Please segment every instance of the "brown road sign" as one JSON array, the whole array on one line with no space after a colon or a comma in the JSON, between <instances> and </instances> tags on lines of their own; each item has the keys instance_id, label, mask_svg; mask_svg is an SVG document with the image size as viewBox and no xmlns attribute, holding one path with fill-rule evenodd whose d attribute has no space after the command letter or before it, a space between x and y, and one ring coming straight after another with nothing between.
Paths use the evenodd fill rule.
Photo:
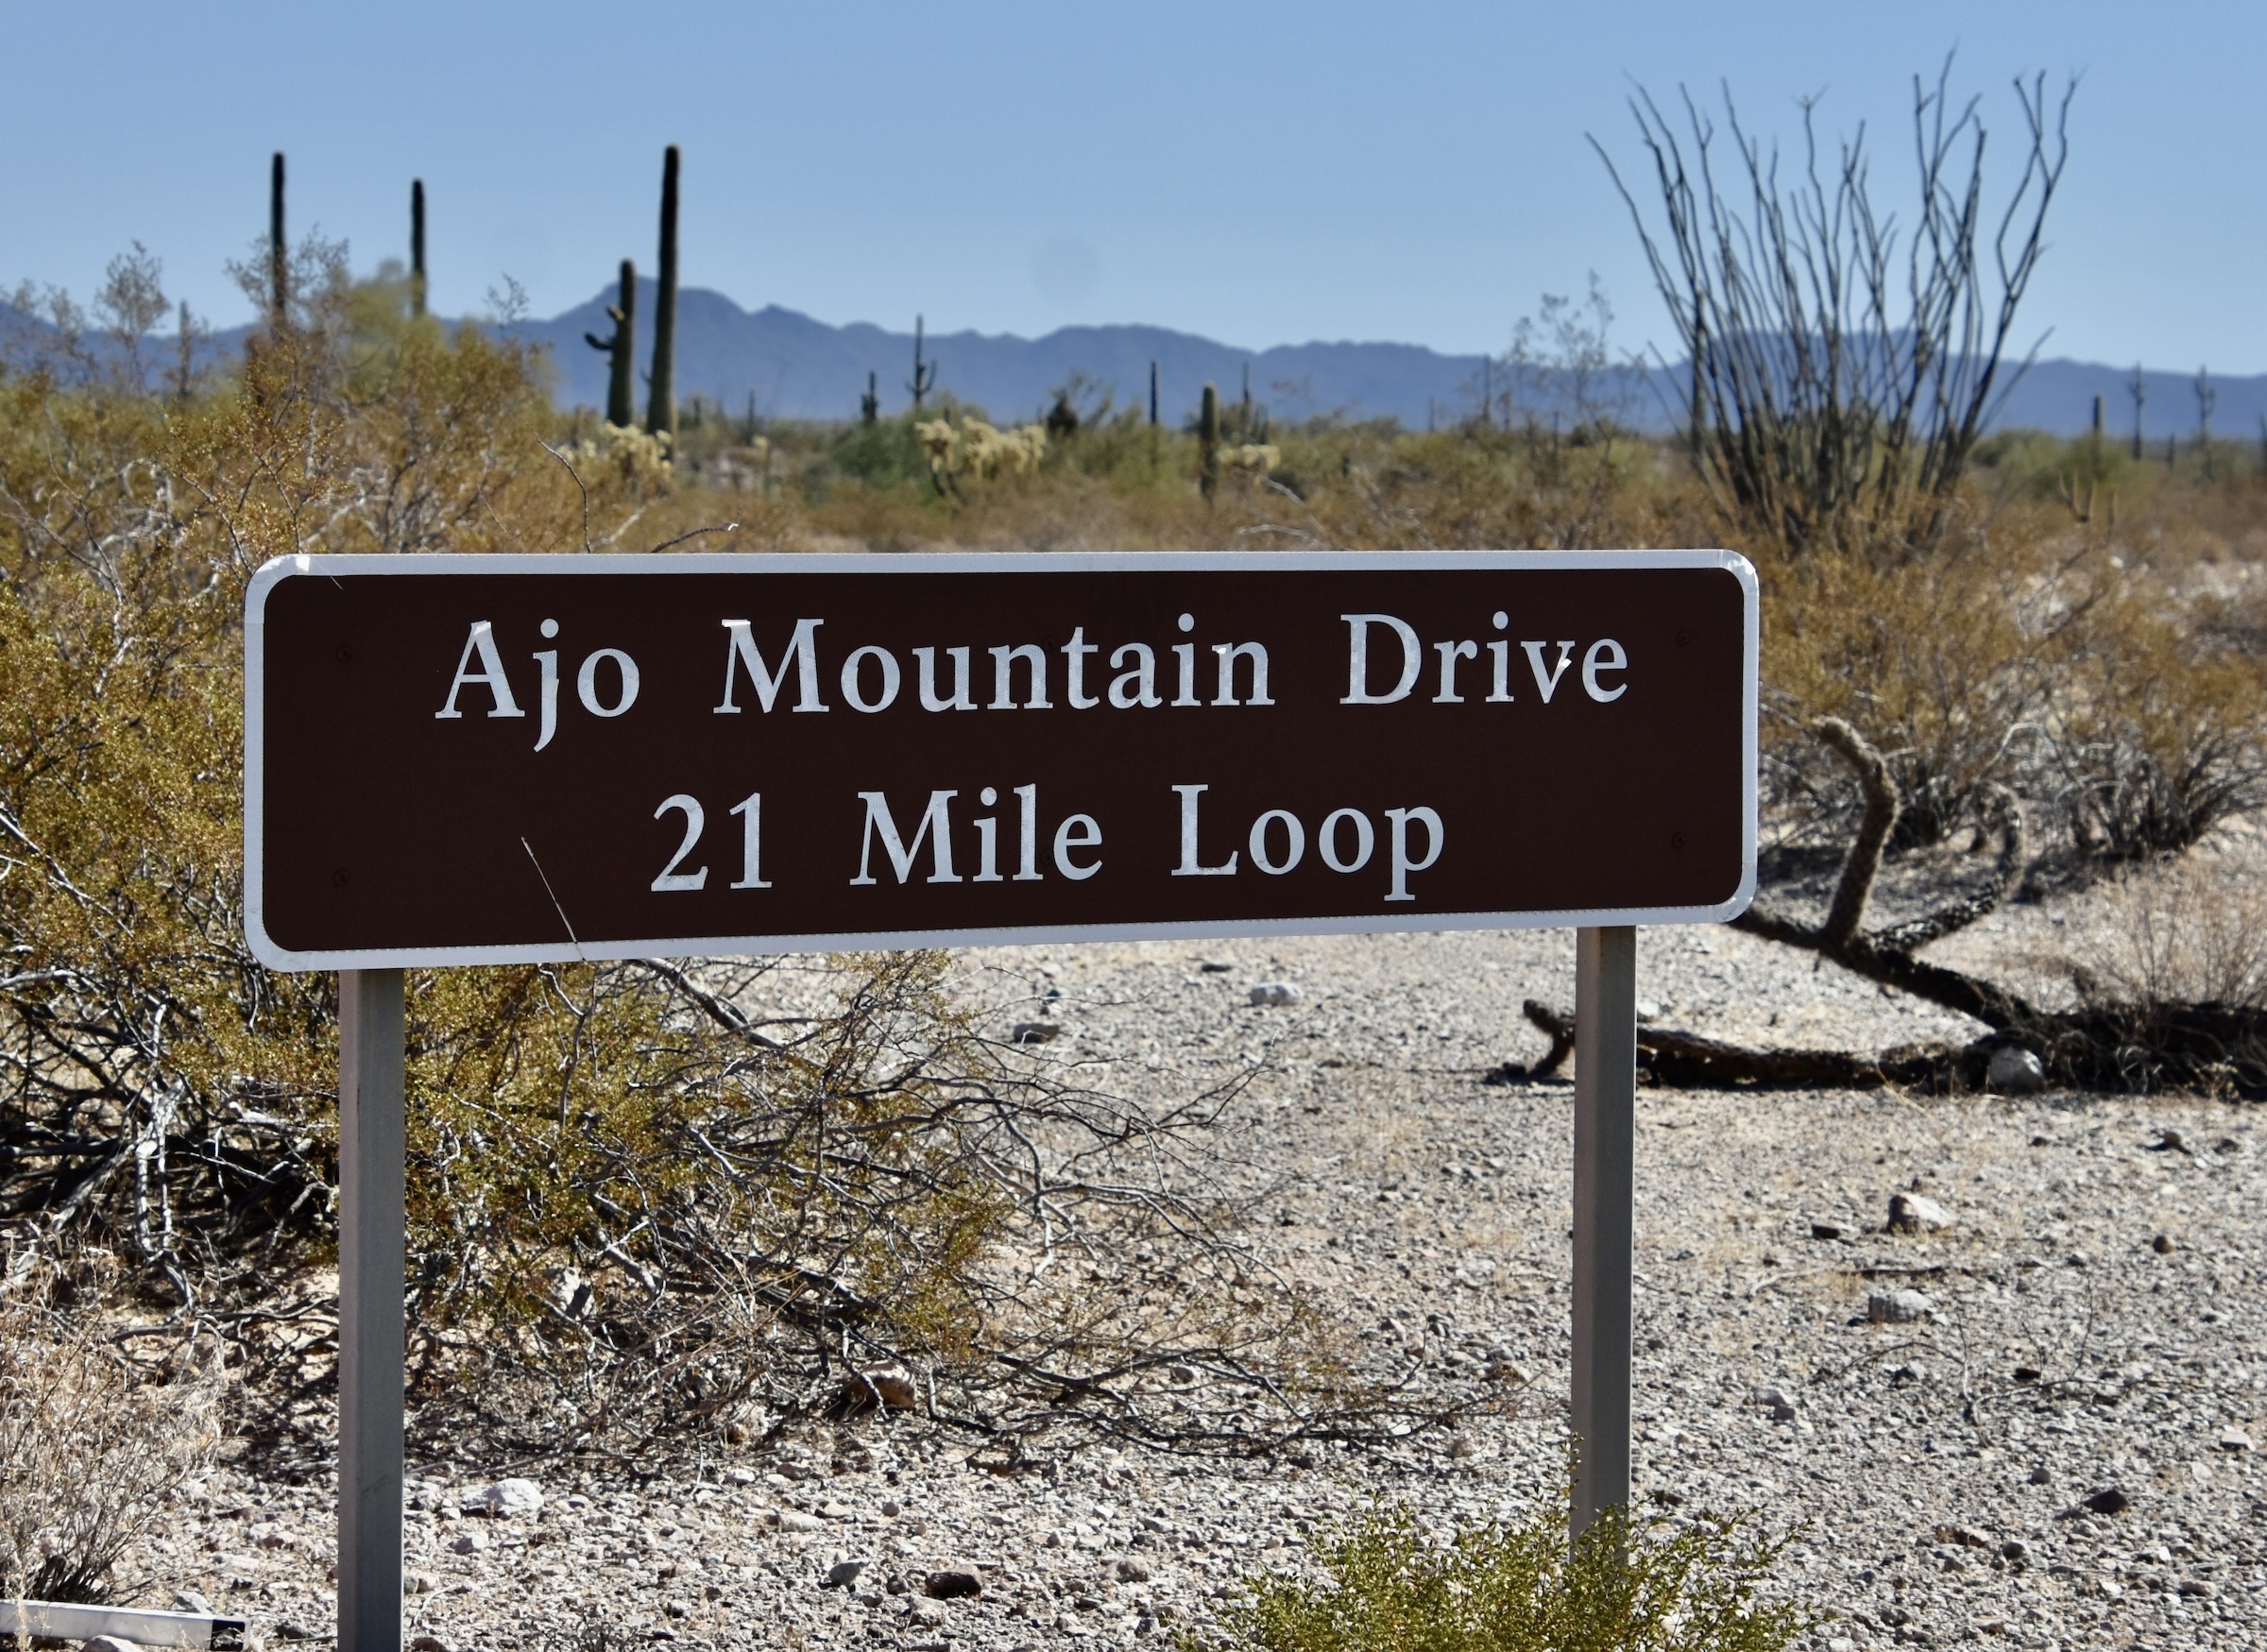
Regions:
<instances>
[{"instance_id":1,"label":"brown road sign","mask_svg":"<svg viewBox=\"0 0 2267 1652\"><path fill-rule=\"evenodd\" d=\"M1754 877L1757 644L1756 581L1743 558L1719 552L1028 555L290 557L263 569L247 594L247 895L254 950L281 969L346 968L795 950L875 945L1722 921L1746 907Z\"/></svg>"}]
</instances>

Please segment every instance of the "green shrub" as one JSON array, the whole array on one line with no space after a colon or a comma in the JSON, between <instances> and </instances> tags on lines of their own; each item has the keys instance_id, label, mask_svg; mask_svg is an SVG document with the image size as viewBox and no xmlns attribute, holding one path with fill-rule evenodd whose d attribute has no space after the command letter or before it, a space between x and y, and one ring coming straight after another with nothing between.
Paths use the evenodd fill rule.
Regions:
<instances>
[{"instance_id":1,"label":"green shrub","mask_svg":"<svg viewBox=\"0 0 2267 1652\"><path fill-rule=\"evenodd\" d=\"M1406 1507L1374 1511L1308 1546L1318 1578L1266 1575L1249 1580L1253 1598L1225 1614L1231 1643L1265 1652L1779 1652L1811 1626L1803 1609L1756 1598L1784 1541L1756 1535L1744 1518L1701 1517L1679 1528L1611 1510L1569 1548L1569 1504L1562 1499L1520 1524L1492 1523L1439 1541Z\"/></svg>"}]
</instances>

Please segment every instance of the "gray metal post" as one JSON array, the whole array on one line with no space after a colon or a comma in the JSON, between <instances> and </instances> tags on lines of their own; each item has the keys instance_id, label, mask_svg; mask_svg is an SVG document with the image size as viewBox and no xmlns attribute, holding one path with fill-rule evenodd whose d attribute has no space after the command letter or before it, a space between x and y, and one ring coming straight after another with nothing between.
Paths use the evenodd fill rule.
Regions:
<instances>
[{"instance_id":1,"label":"gray metal post","mask_svg":"<svg viewBox=\"0 0 2267 1652\"><path fill-rule=\"evenodd\" d=\"M340 1177L339 1463L337 1621L339 1652L401 1652L404 1333L404 977L400 969L340 972Z\"/></svg>"},{"instance_id":2,"label":"gray metal post","mask_svg":"<svg viewBox=\"0 0 2267 1652\"><path fill-rule=\"evenodd\" d=\"M1636 1081L1635 928L1620 926L1577 930L1574 1188L1572 1425L1580 1446L1574 1503L1574 1535L1585 1531L1603 1510L1630 1499L1630 1453L1635 1084Z\"/></svg>"}]
</instances>

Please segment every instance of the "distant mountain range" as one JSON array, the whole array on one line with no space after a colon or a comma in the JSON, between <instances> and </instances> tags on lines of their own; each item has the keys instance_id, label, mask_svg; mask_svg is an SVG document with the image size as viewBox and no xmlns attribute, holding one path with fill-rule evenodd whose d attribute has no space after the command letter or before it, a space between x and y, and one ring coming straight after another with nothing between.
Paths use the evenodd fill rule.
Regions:
<instances>
[{"instance_id":1,"label":"distant mountain range","mask_svg":"<svg viewBox=\"0 0 2267 1652\"><path fill-rule=\"evenodd\" d=\"M1281 421L1334 413L1351 418L1394 417L1410 429L1471 417L1484 390L1486 360L1406 344L1319 342L1250 350L1163 328L1118 325L1062 329L1035 339L965 332L926 334L924 357L938 364L938 387L1007 421L1043 417L1055 390L1077 372L1125 406L1147 408L1150 365L1157 363L1161 417L1177 425L1193 413L1208 380L1228 399L1240 397L1248 368L1253 397ZM908 405L914 334L859 322L836 328L778 305L749 312L713 290L685 289L679 294L677 387L681 400L696 393L731 414L744 413L750 395L764 417L853 419L871 371L886 412ZM2131 369L2057 358L2037 362L2004 400L1995 425L2077 435L2088 428L2099 395L2108 434L2129 438L2132 427ZM585 343L584 334L608 335L612 289L551 320L520 324L514 332L552 347L563 403L604 407L606 358ZM1684 403L1682 366L1616 371L1607 387L1628 423L1656 432L1672 428ZM2160 444L2167 433L2192 437L2198 426L2192 374L2150 371L2145 379L2144 431ZM2258 436L2267 415L2267 375L2214 380L2213 433L2241 439ZM638 319L640 360L650 355L653 291L641 282ZM1559 386L1534 386L1546 409Z\"/></svg>"},{"instance_id":2,"label":"distant mountain range","mask_svg":"<svg viewBox=\"0 0 2267 1652\"><path fill-rule=\"evenodd\" d=\"M1177 425L1193 414L1207 381L1228 400L1242 395L1247 370L1252 396L1280 422L1330 414L1356 419L1391 417L1413 429L1469 417L1503 366L1407 344L1317 342L1250 350L1159 327L1120 325L1064 328L1035 339L962 332L927 334L924 356L937 365L937 387L1005 422L1043 417L1056 388L1083 374L1086 408L1104 391L1121 407L1147 408L1151 362L1157 365L1160 417ZM750 312L713 290L688 288L679 293L676 389L681 402L695 395L735 416L753 403L761 417L850 420L873 373L885 413L908 406L914 335L861 322L835 327L776 305ZM2129 369L2056 358L2036 363L2003 403L1996 425L2077 435L2088 427L2099 396L2108 434L2127 440L2134 425ZM556 317L508 324L502 330L548 348L556 370L556 396L563 405L605 405L606 358L585 342L585 333L609 334L610 289ZM1680 366L1613 372L1604 387L1627 423L1655 432L1672 428L1684 403ZM2191 373L2147 372L2143 427L2152 442L2196 434L2198 408ZM2267 375L2214 379L2214 434L2251 441L2267 434ZM48 334L43 321L0 305L0 356L20 356ZM650 359L654 289L642 284L638 306L639 360ZM198 352L206 360L235 351L248 328L213 334ZM1544 416L1565 386L1547 382L1526 387ZM157 368L174 360L171 339L149 339L145 357Z\"/></svg>"}]
</instances>

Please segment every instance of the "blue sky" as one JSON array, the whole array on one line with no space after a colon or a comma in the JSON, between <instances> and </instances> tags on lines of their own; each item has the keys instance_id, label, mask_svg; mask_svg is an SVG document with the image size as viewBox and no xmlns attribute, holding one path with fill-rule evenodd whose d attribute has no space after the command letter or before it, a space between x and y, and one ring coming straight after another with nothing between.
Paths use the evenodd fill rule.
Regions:
<instances>
[{"instance_id":1,"label":"blue sky","mask_svg":"<svg viewBox=\"0 0 2267 1652\"><path fill-rule=\"evenodd\" d=\"M1829 131L1869 122L1885 198L1909 185L1909 80L1957 46L1956 84L1985 95L2000 160L2013 159L2017 72L2081 73L2071 164L2027 318L2054 354L2233 373L2267 372L2267 312L2257 277L2267 250L2267 156L2259 82L2267 56L2267 6L2241 4L1687 4L1084 5L430 5L78 4L8 9L13 72L0 121L10 178L0 223L0 283L27 278L90 294L110 256L138 238L164 261L168 288L223 325L249 317L221 269L264 232L267 154L288 151L293 225L348 239L358 267L405 251L409 179L427 181L436 308L471 312L507 273L546 315L596 292L625 255L651 268L661 146L685 147L684 281L825 318L1035 334L1067 323L1150 321L1253 348L1313 339L1402 339L1452 350L1502 349L1518 316L1598 271L1619 312L1617 344L1662 340L1663 322L1628 223L1585 135L1634 158L1628 93L1730 83L1752 127L1794 135L1796 98L1817 92Z\"/></svg>"}]
</instances>

